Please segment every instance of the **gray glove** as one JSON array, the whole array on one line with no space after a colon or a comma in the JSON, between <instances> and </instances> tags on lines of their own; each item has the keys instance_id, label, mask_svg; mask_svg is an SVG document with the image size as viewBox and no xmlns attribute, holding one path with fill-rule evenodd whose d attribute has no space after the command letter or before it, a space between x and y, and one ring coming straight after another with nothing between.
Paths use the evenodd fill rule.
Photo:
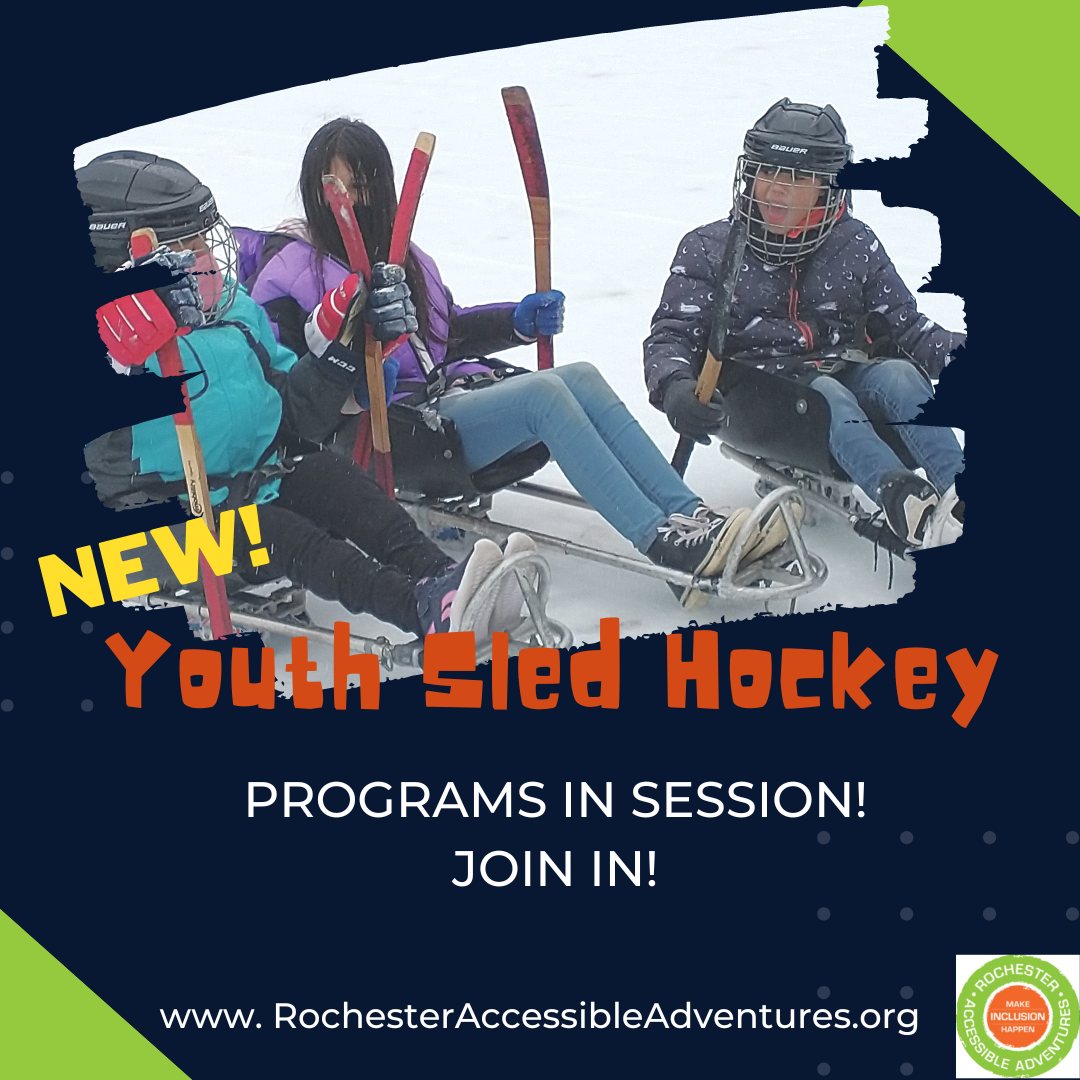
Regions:
<instances>
[{"instance_id":1,"label":"gray glove","mask_svg":"<svg viewBox=\"0 0 1080 1080\"><path fill-rule=\"evenodd\" d=\"M718 390L714 392L710 403L700 403L695 394L696 380L690 376L674 375L666 384L663 391L663 408L673 429L681 435L692 438L701 445L708 445L710 435L720 431L725 417L722 398Z\"/></svg>"},{"instance_id":2,"label":"gray glove","mask_svg":"<svg viewBox=\"0 0 1080 1080\"><path fill-rule=\"evenodd\" d=\"M134 266L157 264L170 270L175 278L173 283L155 290L179 328L199 328L204 325L205 319L197 283L189 272L196 264L195 252L188 250L175 252L162 245L156 250L135 260Z\"/></svg>"},{"instance_id":3,"label":"gray glove","mask_svg":"<svg viewBox=\"0 0 1080 1080\"><path fill-rule=\"evenodd\" d=\"M381 342L388 342L418 330L416 311L405 276L404 266L377 262L372 268L371 283L372 287L367 299L365 319L371 327L374 337Z\"/></svg>"}]
</instances>

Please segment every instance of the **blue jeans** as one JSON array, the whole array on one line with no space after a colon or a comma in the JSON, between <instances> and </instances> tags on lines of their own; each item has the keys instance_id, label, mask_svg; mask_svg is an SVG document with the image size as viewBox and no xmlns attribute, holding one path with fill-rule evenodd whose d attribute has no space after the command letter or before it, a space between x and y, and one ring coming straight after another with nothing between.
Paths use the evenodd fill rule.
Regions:
<instances>
[{"instance_id":1,"label":"blue jeans","mask_svg":"<svg viewBox=\"0 0 1080 1080\"><path fill-rule=\"evenodd\" d=\"M810 385L828 400L831 412L829 446L832 455L853 481L875 500L884 476L891 471L908 467L874 429L874 423L890 425L917 465L925 469L928 478L941 494L950 487L964 466L963 453L951 428L902 423L914 419L921 411L922 405L933 397L933 387L918 368L904 360L890 359L859 366L845 384L829 376L817 377Z\"/></svg>"},{"instance_id":2,"label":"blue jeans","mask_svg":"<svg viewBox=\"0 0 1080 1080\"><path fill-rule=\"evenodd\" d=\"M644 553L656 538L658 526L674 513L691 513L702 500L688 488L594 366L583 362L507 378L504 382L439 399L438 412L454 421L461 438L467 467L472 473L507 453L544 442L570 483L612 526Z\"/></svg>"}]
</instances>

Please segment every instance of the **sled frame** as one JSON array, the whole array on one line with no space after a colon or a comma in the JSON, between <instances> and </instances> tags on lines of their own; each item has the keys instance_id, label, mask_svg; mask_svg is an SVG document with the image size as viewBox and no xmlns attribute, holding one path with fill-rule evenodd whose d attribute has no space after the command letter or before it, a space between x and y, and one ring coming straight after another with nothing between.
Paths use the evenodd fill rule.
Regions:
<instances>
[{"instance_id":1,"label":"sled frame","mask_svg":"<svg viewBox=\"0 0 1080 1080\"><path fill-rule=\"evenodd\" d=\"M855 533L901 558L909 559L913 550L896 537L880 513L870 513L859 502L853 483L828 475L771 461L742 452L726 444L721 444L721 453L730 460L746 467L774 488L795 487L808 507L822 510L845 521Z\"/></svg>"},{"instance_id":2,"label":"sled frame","mask_svg":"<svg viewBox=\"0 0 1080 1080\"><path fill-rule=\"evenodd\" d=\"M647 561L642 557L617 554L526 528L504 524L490 518L491 495L469 500L433 499L399 490L399 500L426 533L435 536L441 529L452 528L504 542L514 531L529 535L540 551L570 556L645 576L684 588L688 586L724 600L741 599L764 603L774 600L792 600L821 586L829 576L825 561L807 550L793 506L798 505L805 509L804 492L787 481L759 502L740 530L728 556L722 574L714 578L701 578ZM767 519L778 506L788 528L788 539L772 553L740 570L738 564L759 523ZM575 493L563 491L530 481L518 481L509 490L592 511L592 505Z\"/></svg>"},{"instance_id":3,"label":"sled frame","mask_svg":"<svg viewBox=\"0 0 1080 1080\"><path fill-rule=\"evenodd\" d=\"M473 615L487 604L509 574L515 577L527 612L509 634L509 655L516 656L522 649L536 646L567 648L573 644L573 635L567 627L546 615L551 576L548 563L538 552L522 552L505 559L486 579L463 613L462 624L467 628ZM292 637L303 636L319 644L334 647L334 631L316 625L306 611L307 591L282 579L269 585L270 591L266 597L244 588L229 594L229 608L235 629ZM196 635L209 640L212 636L207 600L198 587L186 587L127 600L124 605L148 609L183 608ZM423 669L423 640L394 643L384 636L372 637L350 633L350 651L377 655L382 670L389 673L396 668ZM491 645L489 640L477 649L477 664L491 660Z\"/></svg>"}]
</instances>

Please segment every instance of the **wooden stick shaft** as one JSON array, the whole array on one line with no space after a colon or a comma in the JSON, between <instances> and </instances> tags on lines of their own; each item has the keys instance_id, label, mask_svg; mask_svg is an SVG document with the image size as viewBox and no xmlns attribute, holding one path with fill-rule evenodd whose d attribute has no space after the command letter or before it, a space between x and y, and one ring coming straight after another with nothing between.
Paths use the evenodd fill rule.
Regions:
<instances>
[{"instance_id":1,"label":"wooden stick shaft","mask_svg":"<svg viewBox=\"0 0 1080 1080\"><path fill-rule=\"evenodd\" d=\"M213 513L204 460L200 444L193 424L186 424L177 420L175 425L189 498L189 504L192 516L202 517L213 536L217 535L216 523Z\"/></svg>"},{"instance_id":2,"label":"wooden stick shaft","mask_svg":"<svg viewBox=\"0 0 1080 1080\"><path fill-rule=\"evenodd\" d=\"M550 204L550 200L545 196L529 198L534 238L534 255L536 292L547 292L551 290ZM539 370L551 369L554 365L553 341L549 335L537 335L537 365Z\"/></svg>"},{"instance_id":3,"label":"wooden stick shaft","mask_svg":"<svg viewBox=\"0 0 1080 1080\"><path fill-rule=\"evenodd\" d=\"M550 199L546 197L530 196L529 201L533 230L536 291L541 292L551 291Z\"/></svg>"},{"instance_id":4,"label":"wooden stick shaft","mask_svg":"<svg viewBox=\"0 0 1080 1080\"><path fill-rule=\"evenodd\" d=\"M712 316L712 325L706 358L695 385L695 395L703 404L710 401L718 383L722 370L722 362L718 357L722 357L735 288L746 245L746 232L744 224L736 223L730 231L721 264L716 287L716 298ZM695 442L693 438L683 435L679 439L671 464L682 477L685 473Z\"/></svg>"},{"instance_id":5,"label":"wooden stick shaft","mask_svg":"<svg viewBox=\"0 0 1080 1080\"><path fill-rule=\"evenodd\" d=\"M710 401L718 383L722 368L722 361L714 357L710 350L707 355L701 372L696 383L695 394L699 401L706 403Z\"/></svg>"},{"instance_id":6,"label":"wooden stick shaft","mask_svg":"<svg viewBox=\"0 0 1080 1080\"><path fill-rule=\"evenodd\" d=\"M371 415L371 428L373 447L377 453L389 454L391 450L387 406L383 373L383 348L381 343L370 336L366 343L365 364Z\"/></svg>"}]
</instances>

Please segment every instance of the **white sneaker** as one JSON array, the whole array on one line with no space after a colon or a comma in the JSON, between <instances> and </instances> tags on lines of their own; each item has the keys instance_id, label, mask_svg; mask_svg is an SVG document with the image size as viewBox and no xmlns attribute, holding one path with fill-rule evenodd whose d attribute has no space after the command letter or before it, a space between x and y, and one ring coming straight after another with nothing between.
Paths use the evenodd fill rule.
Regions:
<instances>
[{"instance_id":1,"label":"white sneaker","mask_svg":"<svg viewBox=\"0 0 1080 1080\"><path fill-rule=\"evenodd\" d=\"M490 628L492 632L505 632L510 633L518 627L523 620L524 596L514 572L510 572L503 578L496 595L490 619ZM512 533L508 539L502 558L536 550L536 545L532 538L522 533ZM538 582L532 581L534 589Z\"/></svg>"},{"instance_id":2,"label":"white sneaker","mask_svg":"<svg viewBox=\"0 0 1080 1080\"><path fill-rule=\"evenodd\" d=\"M450 607L450 631L474 631L478 644L490 638L490 622L494 599L480 606L470 604L482 585L502 561L502 552L494 542L482 537L475 544L459 586Z\"/></svg>"}]
</instances>

